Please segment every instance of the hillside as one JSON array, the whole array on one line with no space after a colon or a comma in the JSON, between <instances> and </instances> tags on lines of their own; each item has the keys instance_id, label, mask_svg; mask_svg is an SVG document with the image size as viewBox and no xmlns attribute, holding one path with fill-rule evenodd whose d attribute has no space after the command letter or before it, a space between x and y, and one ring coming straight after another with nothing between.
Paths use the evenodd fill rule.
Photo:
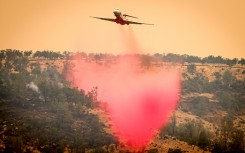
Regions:
<instances>
[{"instance_id":1,"label":"hillside","mask_svg":"<svg viewBox=\"0 0 245 153\"><path fill-rule=\"evenodd\" d=\"M0 57L1 59L0 70L0 136L0 152L108 152L124 152L131 151L124 145L119 143L114 136L116 134L110 129L111 124L108 120L108 116L105 110L101 110L100 103L97 99L95 89L88 93L78 89L64 79L64 74L67 70L67 64L71 65L73 61L69 58L71 54L67 52L63 53L59 53L47 51L33 53L30 51L24 52L13 50L1 51ZM199 58L194 56L168 55L157 55L138 55L140 60L139 63L144 71L156 71L168 67L174 67L179 69L182 75L182 86L181 90L180 101L175 112L171 115L168 125L160 130L154 140L152 140L144 150L144 152L204 152L244 152L245 108L245 70L244 59L226 59L211 56L206 58ZM80 53L80 59L86 62L95 63L107 67L116 62L120 55L117 56L104 54L90 54Z\"/></svg>"}]
</instances>

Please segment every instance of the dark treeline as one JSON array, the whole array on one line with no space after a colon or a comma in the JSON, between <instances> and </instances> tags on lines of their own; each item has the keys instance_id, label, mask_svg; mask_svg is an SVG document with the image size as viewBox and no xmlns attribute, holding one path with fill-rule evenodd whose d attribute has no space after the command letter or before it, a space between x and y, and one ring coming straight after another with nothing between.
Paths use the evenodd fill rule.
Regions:
<instances>
[{"instance_id":1,"label":"dark treeline","mask_svg":"<svg viewBox=\"0 0 245 153\"><path fill-rule=\"evenodd\" d=\"M228 58L224 58L220 56L213 56L211 55L207 57L201 58L197 56L187 55L181 55L170 53L169 54L160 56L161 58L162 56L163 61L172 62L185 63L199 63L206 64L204 63L213 64L225 64L231 66L237 64L245 65L245 59L243 58L240 59L240 60L237 58L230 59ZM159 54L155 54L154 56L159 56Z\"/></svg>"},{"instance_id":2,"label":"dark treeline","mask_svg":"<svg viewBox=\"0 0 245 153\"><path fill-rule=\"evenodd\" d=\"M201 57L184 54L185 55L174 54L172 53L164 54L157 53L153 55L145 54L138 54L136 55L142 58L142 60L147 60L151 62L160 62L158 61L167 62L179 63L181 64L188 63L192 63L213 64L225 64L231 66L238 64L245 65L245 59L243 58L240 59L236 58L231 59L227 58L223 58L222 56L215 56L211 55L207 57L201 58ZM62 59L71 55L76 54L67 51L62 52L46 51L34 51L36 52L30 51L23 51L7 49L5 50L1 50L0 57L1 58L5 57L6 56L10 57L14 54L21 57L46 58L49 59ZM114 59L120 56L126 56L124 55L116 55L104 53L92 53L78 52L77 54L79 54L81 58L88 58L93 60L97 60Z\"/></svg>"}]
</instances>

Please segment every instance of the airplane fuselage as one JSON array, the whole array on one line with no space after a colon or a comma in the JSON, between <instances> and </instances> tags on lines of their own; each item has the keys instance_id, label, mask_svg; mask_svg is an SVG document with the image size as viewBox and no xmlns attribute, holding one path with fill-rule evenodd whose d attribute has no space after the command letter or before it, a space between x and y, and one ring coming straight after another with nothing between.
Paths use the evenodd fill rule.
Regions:
<instances>
[{"instance_id":1,"label":"airplane fuselage","mask_svg":"<svg viewBox=\"0 0 245 153\"><path fill-rule=\"evenodd\" d=\"M128 23L126 18L124 17L119 9L114 9L113 14L114 12L115 18L116 16L115 22L118 24L124 25L125 24L129 25L129 23Z\"/></svg>"}]
</instances>

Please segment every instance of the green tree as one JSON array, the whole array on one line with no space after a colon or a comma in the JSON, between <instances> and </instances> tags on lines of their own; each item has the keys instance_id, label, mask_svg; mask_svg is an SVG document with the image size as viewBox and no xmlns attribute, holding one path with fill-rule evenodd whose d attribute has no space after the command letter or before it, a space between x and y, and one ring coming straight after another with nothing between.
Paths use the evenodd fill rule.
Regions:
<instances>
[{"instance_id":1,"label":"green tree","mask_svg":"<svg viewBox=\"0 0 245 153\"><path fill-rule=\"evenodd\" d=\"M240 61L238 61L239 64L244 65L245 65L245 59L243 58L241 58Z\"/></svg>"},{"instance_id":2,"label":"green tree","mask_svg":"<svg viewBox=\"0 0 245 153\"><path fill-rule=\"evenodd\" d=\"M200 147L205 147L209 145L210 143L210 136L208 131L206 130L201 122L194 120L192 120L185 123L179 125L176 129L176 137L180 139L181 140L188 142L189 144L200 145Z\"/></svg>"},{"instance_id":3,"label":"green tree","mask_svg":"<svg viewBox=\"0 0 245 153\"><path fill-rule=\"evenodd\" d=\"M218 72L214 72L214 75L216 80L220 80L222 77L222 75Z\"/></svg>"},{"instance_id":4,"label":"green tree","mask_svg":"<svg viewBox=\"0 0 245 153\"><path fill-rule=\"evenodd\" d=\"M225 116L221 121L221 131L220 138L222 146L224 146L224 149L227 149L228 147L228 140L232 139L231 138L231 136L233 128L233 118L230 116Z\"/></svg>"},{"instance_id":5,"label":"green tree","mask_svg":"<svg viewBox=\"0 0 245 153\"><path fill-rule=\"evenodd\" d=\"M27 57L31 56L32 52L31 49L30 51L26 51L24 52L24 56Z\"/></svg>"},{"instance_id":6,"label":"green tree","mask_svg":"<svg viewBox=\"0 0 245 153\"><path fill-rule=\"evenodd\" d=\"M206 131L204 130L203 129L200 133L198 140L198 146L201 146L199 147L204 148L210 146L211 143L209 137L210 137Z\"/></svg>"},{"instance_id":7,"label":"green tree","mask_svg":"<svg viewBox=\"0 0 245 153\"><path fill-rule=\"evenodd\" d=\"M192 112L193 114L197 114L196 115L201 117L206 114L206 113L210 111L210 107L213 106L209 103L209 99L207 97L203 96L197 96L199 97L194 97L187 99L187 105L191 113Z\"/></svg>"},{"instance_id":8,"label":"green tree","mask_svg":"<svg viewBox=\"0 0 245 153\"><path fill-rule=\"evenodd\" d=\"M35 63L32 63L31 66L32 70L32 74L39 75L41 74L41 67L39 62Z\"/></svg>"},{"instance_id":9,"label":"green tree","mask_svg":"<svg viewBox=\"0 0 245 153\"><path fill-rule=\"evenodd\" d=\"M190 74L194 74L196 71L196 65L195 64L191 64L187 66L187 70Z\"/></svg>"},{"instance_id":10,"label":"green tree","mask_svg":"<svg viewBox=\"0 0 245 153\"><path fill-rule=\"evenodd\" d=\"M163 137L166 135L164 134L172 135L170 136L175 136L176 128L176 123L177 125L176 121L176 117L175 112L173 112L171 118L170 116L169 121L167 125L165 125L167 126L163 128L160 132L160 136Z\"/></svg>"},{"instance_id":11,"label":"green tree","mask_svg":"<svg viewBox=\"0 0 245 153\"><path fill-rule=\"evenodd\" d=\"M229 148L230 146L230 152L239 153L245 153L245 147L244 132L242 130L236 129L232 131L231 138L231 142Z\"/></svg>"},{"instance_id":12,"label":"green tree","mask_svg":"<svg viewBox=\"0 0 245 153\"><path fill-rule=\"evenodd\" d=\"M236 79L232 74L230 71L226 70L223 75L222 78L223 84L225 89L230 89L232 84L236 81Z\"/></svg>"},{"instance_id":13,"label":"green tree","mask_svg":"<svg viewBox=\"0 0 245 153\"><path fill-rule=\"evenodd\" d=\"M218 100L220 105L225 109L230 112L237 111L239 110L238 99L235 98L234 94L229 91L220 90L215 93L216 97Z\"/></svg>"}]
</instances>

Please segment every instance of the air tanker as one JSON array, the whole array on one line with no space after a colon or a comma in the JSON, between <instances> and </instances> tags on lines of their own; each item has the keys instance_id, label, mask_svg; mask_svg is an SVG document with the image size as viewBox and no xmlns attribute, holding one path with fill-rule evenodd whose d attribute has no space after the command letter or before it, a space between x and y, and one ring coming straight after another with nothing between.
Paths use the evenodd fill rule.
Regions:
<instances>
[{"instance_id":1,"label":"air tanker","mask_svg":"<svg viewBox=\"0 0 245 153\"><path fill-rule=\"evenodd\" d=\"M113 12L116 18L105 18L90 16L90 17L102 20L114 22L118 24L125 25L133 24L144 25L155 25L153 24L145 23L130 21L126 18L129 17L133 18L138 19L137 17L125 14L122 14L121 12L117 7Z\"/></svg>"}]
</instances>

